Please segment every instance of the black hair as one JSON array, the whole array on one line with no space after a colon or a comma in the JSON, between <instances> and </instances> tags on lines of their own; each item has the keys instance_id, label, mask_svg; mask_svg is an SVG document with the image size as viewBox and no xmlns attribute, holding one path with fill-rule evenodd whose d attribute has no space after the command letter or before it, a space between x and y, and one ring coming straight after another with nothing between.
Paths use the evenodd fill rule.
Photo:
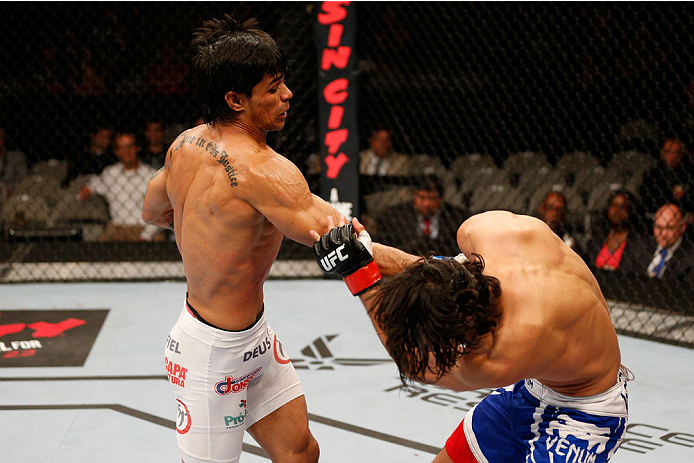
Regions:
<instances>
[{"instance_id":1,"label":"black hair","mask_svg":"<svg viewBox=\"0 0 694 463\"><path fill-rule=\"evenodd\" d=\"M259 83L266 75L284 76L288 70L287 60L279 47L269 34L256 28L259 24L254 18L242 22L227 13L223 19L214 19L206 21L193 35L192 46L194 55L193 62L193 78L195 87L202 102L202 114L206 123L229 123L236 119L237 113L228 106L225 96L230 90L251 97L253 87Z\"/></svg>"},{"instance_id":2,"label":"black hair","mask_svg":"<svg viewBox=\"0 0 694 463\"><path fill-rule=\"evenodd\" d=\"M416 190L433 191L437 193L439 197L443 197L444 191L444 187L441 179L438 175L434 174L423 174L415 177L414 181Z\"/></svg>"}]
</instances>

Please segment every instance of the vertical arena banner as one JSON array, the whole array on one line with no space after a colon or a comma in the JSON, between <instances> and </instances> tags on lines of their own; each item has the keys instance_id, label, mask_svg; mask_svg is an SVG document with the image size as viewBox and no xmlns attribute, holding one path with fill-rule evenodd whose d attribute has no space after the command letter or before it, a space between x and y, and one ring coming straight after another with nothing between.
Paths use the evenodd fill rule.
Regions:
<instances>
[{"instance_id":1,"label":"vertical arena banner","mask_svg":"<svg viewBox=\"0 0 694 463\"><path fill-rule=\"evenodd\" d=\"M356 65L356 56L354 51L356 24L354 3L347 1L328 1L319 3L315 35L318 53L319 67L319 130L321 165L321 196L348 218L358 214L359 196L359 146L357 126L357 97L355 73Z\"/></svg>"}]
</instances>

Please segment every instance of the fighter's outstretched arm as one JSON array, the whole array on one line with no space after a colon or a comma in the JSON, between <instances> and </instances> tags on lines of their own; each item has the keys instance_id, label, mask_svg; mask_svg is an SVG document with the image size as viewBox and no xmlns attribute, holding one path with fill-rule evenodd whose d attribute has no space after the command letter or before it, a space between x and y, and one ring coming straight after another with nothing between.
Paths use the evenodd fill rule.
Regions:
<instances>
[{"instance_id":1,"label":"fighter's outstretched arm","mask_svg":"<svg viewBox=\"0 0 694 463\"><path fill-rule=\"evenodd\" d=\"M326 217L331 216L336 222L341 214L324 200L311 192L303 174L290 160L278 155L255 159L256 164L245 171L246 183L249 187L238 191L237 195L254 207L285 236L299 243L309 246L313 245L313 240L308 231L312 229L318 230L322 233L329 230L326 226Z\"/></svg>"},{"instance_id":2,"label":"fighter's outstretched arm","mask_svg":"<svg viewBox=\"0 0 694 463\"><path fill-rule=\"evenodd\" d=\"M396 274L419 259L419 257L405 252L399 249L387 246L377 243L373 243L373 255L380 271L383 276L388 276ZM363 229L363 225L359 224L357 220L357 222ZM357 230L357 226L355 226L355 230Z\"/></svg>"},{"instance_id":3,"label":"fighter's outstretched arm","mask_svg":"<svg viewBox=\"0 0 694 463\"><path fill-rule=\"evenodd\" d=\"M372 245L372 254L375 261L382 276L388 276L396 274L419 259L419 257L405 252L399 249L373 242ZM366 230L363 224L362 225L356 217L352 219L352 224L357 235ZM347 223L343 216L340 218L339 223L335 225L332 217L328 217L327 222L329 230L336 226L341 226ZM314 241L320 240L320 234L314 230L309 231Z\"/></svg>"},{"instance_id":4,"label":"fighter's outstretched arm","mask_svg":"<svg viewBox=\"0 0 694 463\"><path fill-rule=\"evenodd\" d=\"M324 271L331 273L335 272L343 276L348 287L354 295L359 296L371 319L377 334L385 347L387 338L374 319L374 311L376 303L373 296L378 294L379 289L377 284L383 276L395 275L420 258L395 248L373 243L365 228L356 217L352 219L353 230L347 230L344 226L347 220L342 215L336 228L332 217L327 216L327 227L330 231L323 241L320 234L314 230L310 230L310 234L314 241L314 253L319 260L319 264ZM346 236L350 232L355 236Z\"/></svg>"}]
</instances>

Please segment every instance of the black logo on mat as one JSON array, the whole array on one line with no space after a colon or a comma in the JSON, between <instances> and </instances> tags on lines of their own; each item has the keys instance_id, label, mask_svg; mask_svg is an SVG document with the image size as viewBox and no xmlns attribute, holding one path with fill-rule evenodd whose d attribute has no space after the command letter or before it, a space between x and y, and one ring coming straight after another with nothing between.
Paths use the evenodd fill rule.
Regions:
<instances>
[{"instance_id":1,"label":"black logo on mat","mask_svg":"<svg viewBox=\"0 0 694 463\"><path fill-rule=\"evenodd\" d=\"M334 370L335 365L348 366L368 366L392 362L391 358L381 359L343 358L336 358L327 345L339 335L336 334L319 336L313 342L302 349L303 358L291 359L295 369Z\"/></svg>"}]
</instances>

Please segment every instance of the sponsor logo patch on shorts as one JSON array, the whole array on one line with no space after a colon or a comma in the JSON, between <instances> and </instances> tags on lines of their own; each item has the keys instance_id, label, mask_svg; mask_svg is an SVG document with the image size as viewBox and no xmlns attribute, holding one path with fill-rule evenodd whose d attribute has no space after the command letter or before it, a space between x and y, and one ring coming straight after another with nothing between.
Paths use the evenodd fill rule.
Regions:
<instances>
[{"instance_id":1,"label":"sponsor logo patch on shorts","mask_svg":"<svg viewBox=\"0 0 694 463\"><path fill-rule=\"evenodd\" d=\"M243 354L243 363L253 358L256 358L260 356L265 354L271 346L271 342L269 338L270 337L266 337L264 341L263 341L251 351L248 351Z\"/></svg>"},{"instance_id":2,"label":"sponsor logo patch on shorts","mask_svg":"<svg viewBox=\"0 0 694 463\"><path fill-rule=\"evenodd\" d=\"M262 367L258 367L251 372L236 378L226 375L224 380L216 383L214 387L215 392L220 395L226 395L230 393L238 393L244 390L248 384L262 369Z\"/></svg>"},{"instance_id":3,"label":"sponsor logo patch on shorts","mask_svg":"<svg viewBox=\"0 0 694 463\"><path fill-rule=\"evenodd\" d=\"M168 350L176 354L181 354L179 342L174 339L170 336L167 337L166 347Z\"/></svg>"},{"instance_id":4,"label":"sponsor logo patch on shorts","mask_svg":"<svg viewBox=\"0 0 694 463\"><path fill-rule=\"evenodd\" d=\"M181 366L165 357L165 366L168 378L171 384L179 386L185 389L185 383L187 368L181 367Z\"/></svg>"},{"instance_id":5,"label":"sponsor logo patch on shorts","mask_svg":"<svg viewBox=\"0 0 694 463\"><path fill-rule=\"evenodd\" d=\"M177 433L181 434L185 434L190 430L192 423L192 419L188 407L179 399L177 399L178 405L178 411L176 423L176 427Z\"/></svg>"},{"instance_id":6,"label":"sponsor logo patch on shorts","mask_svg":"<svg viewBox=\"0 0 694 463\"><path fill-rule=\"evenodd\" d=\"M246 400L240 400L239 406L242 410L238 415L234 415L224 416L225 423L226 429L233 429L242 426L245 421L247 411L246 408Z\"/></svg>"},{"instance_id":7,"label":"sponsor logo patch on shorts","mask_svg":"<svg viewBox=\"0 0 694 463\"><path fill-rule=\"evenodd\" d=\"M274 347L274 356L276 361L281 364L288 364L291 360L285 352L283 347L281 343L278 339L276 335L274 337L273 349Z\"/></svg>"}]
</instances>

